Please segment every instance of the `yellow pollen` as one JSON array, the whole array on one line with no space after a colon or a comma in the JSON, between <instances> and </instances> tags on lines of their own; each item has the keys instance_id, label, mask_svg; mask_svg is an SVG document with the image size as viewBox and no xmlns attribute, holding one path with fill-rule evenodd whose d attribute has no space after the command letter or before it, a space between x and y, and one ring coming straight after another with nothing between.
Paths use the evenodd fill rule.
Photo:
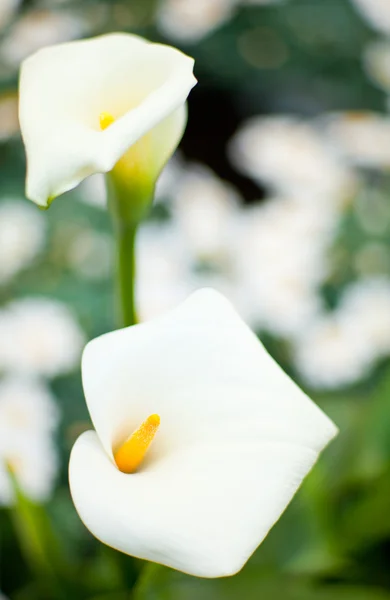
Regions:
<instances>
[{"instance_id":1,"label":"yellow pollen","mask_svg":"<svg viewBox=\"0 0 390 600\"><path fill-rule=\"evenodd\" d=\"M140 426L119 448L114 455L115 461L119 470L125 473L134 473L142 462L149 447L157 431L160 424L160 417L156 413L148 417Z\"/></svg>"},{"instance_id":2,"label":"yellow pollen","mask_svg":"<svg viewBox=\"0 0 390 600\"><path fill-rule=\"evenodd\" d=\"M105 130L107 128L113 123L114 123L115 119L110 113L106 112L102 112L101 114L100 112L99 118L100 126L101 130Z\"/></svg>"}]
</instances>

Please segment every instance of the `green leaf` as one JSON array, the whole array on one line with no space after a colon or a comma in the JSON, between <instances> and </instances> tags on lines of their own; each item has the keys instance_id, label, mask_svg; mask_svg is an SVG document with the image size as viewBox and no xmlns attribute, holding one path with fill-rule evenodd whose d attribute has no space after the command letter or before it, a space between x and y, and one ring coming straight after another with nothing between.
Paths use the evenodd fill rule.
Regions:
<instances>
[{"instance_id":1,"label":"green leaf","mask_svg":"<svg viewBox=\"0 0 390 600\"><path fill-rule=\"evenodd\" d=\"M134 593L134 600L236 600L240 598L247 600L390 600L390 594L380 589L371 587L360 587L341 585L328 585L316 586L305 579L286 577L247 567L239 574L230 578L226 578L210 580L191 577L175 571L156 565L148 565L145 569Z\"/></svg>"},{"instance_id":2,"label":"green leaf","mask_svg":"<svg viewBox=\"0 0 390 600\"><path fill-rule=\"evenodd\" d=\"M52 524L44 507L31 501L23 494L11 469L8 469L13 486L15 498L14 506L10 509L12 519L21 550L30 569L42 586L41 593L46 597L65 599L67 594L63 588L63 580L68 578L68 567L67 562L62 552L60 541L53 529Z\"/></svg>"}]
</instances>

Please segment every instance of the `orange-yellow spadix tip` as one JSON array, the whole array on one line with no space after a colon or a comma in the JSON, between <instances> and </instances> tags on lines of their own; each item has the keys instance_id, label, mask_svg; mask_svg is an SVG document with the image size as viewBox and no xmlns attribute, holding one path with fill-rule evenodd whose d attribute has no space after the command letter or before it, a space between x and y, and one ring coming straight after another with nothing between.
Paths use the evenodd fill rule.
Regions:
<instances>
[{"instance_id":1,"label":"orange-yellow spadix tip","mask_svg":"<svg viewBox=\"0 0 390 600\"><path fill-rule=\"evenodd\" d=\"M160 417L158 414L154 414L150 416L149 416L147 420L150 424L157 426L160 424Z\"/></svg>"},{"instance_id":2,"label":"orange-yellow spadix tip","mask_svg":"<svg viewBox=\"0 0 390 600\"><path fill-rule=\"evenodd\" d=\"M114 455L115 461L119 470L125 473L134 473L142 462L149 447L154 438L160 423L160 417L156 414L151 414L140 426L118 449Z\"/></svg>"},{"instance_id":3,"label":"orange-yellow spadix tip","mask_svg":"<svg viewBox=\"0 0 390 600\"><path fill-rule=\"evenodd\" d=\"M99 116L99 121L101 130L105 130L107 128L113 123L114 123L115 119L110 113L106 112L102 112Z\"/></svg>"}]
</instances>

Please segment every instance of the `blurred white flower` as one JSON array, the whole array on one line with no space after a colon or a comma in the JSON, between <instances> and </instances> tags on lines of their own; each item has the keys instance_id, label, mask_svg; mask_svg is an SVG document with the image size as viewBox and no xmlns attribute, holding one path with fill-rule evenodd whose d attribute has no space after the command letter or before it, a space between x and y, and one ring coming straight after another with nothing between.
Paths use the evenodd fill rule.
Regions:
<instances>
[{"instance_id":1,"label":"blurred white flower","mask_svg":"<svg viewBox=\"0 0 390 600\"><path fill-rule=\"evenodd\" d=\"M374 186L367 186L360 191L353 204L354 211L360 226L364 232L370 235L377 235L384 236L390 232L390 205L387 191L383 189L379 189Z\"/></svg>"},{"instance_id":2,"label":"blurred white flower","mask_svg":"<svg viewBox=\"0 0 390 600\"><path fill-rule=\"evenodd\" d=\"M18 95L15 93L9 92L11 93L5 93L0 95L0 141L5 141L14 136L19 132L18 105Z\"/></svg>"},{"instance_id":3,"label":"blurred white flower","mask_svg":"<svg viewBox=\"0 0 390 600\"><path fill-rule=\"evenodd\" d=\"M225 22L232 16L236 5L236 0L163 0L159 5L156 17L157 25L165 35L173 39L195 42L205 36Z\"/></svg>"},{"instance_id":4,"label":"blurred white flower","mask_svg":"<svg viewBox=\"0 0 390 600\"><path fill-rule=\"evenodd\" d=\"M236 268L239 275L242 302L237 302L243 315L252 327L266 329L274 333L286 336L295 335L317 315L321 307L321 303L318 292L318 287L328 273L327 251L338 221L338 215L333 212L331 203L323 205L314 201L283 198L271 198L261 206L245 210L237 221L238 229L233 237Z\"/></svg>"},{"instance_id":5,"label":"blurred white flower","mask_svg":"<svg viewBox=\"0 0 390 600\"><path fill-rule=\"evenodd\" d=\"M43 248L45 241L46 222L43 216L37 209L26 202L15 199L10 199L0 203L0 283L5 283L21 270L30 265Z\"/></svg>"},{"instance_id":6,"label":"blurred white flower","mask_svg":"<svg viewBox=\"0 0 390 600\"><path fill-rule=\"evenodd\" d=\"M225 254L232 242L232 229L239 206L239 196L232 186L221 180L206 166L198 164L191 164L184 170L173 194L172 215L177 225L178 229L182 231L190 249L198 260L212 257L217 258Z\"/></svg>"},{"instance_id":7,"label":"blurred white flower","mask_svg":"<svg viewBox=\"0 0 390 600\"><path fill-rule=\"evenodd\" d=\"M236 288L239 282L236 278L232 258L227 247L217 262L216 257L209 256L205 263L199 262L199 257L194 253L185 236L174 221L163 223L147 223L141 226L137 235L137 262L136 291L138 315L142 322L154 318L175 307L199 287L206 286L212 286L233 301L237 301L239 294L245 292Z\"/></svg>"},{"instance_id":8,"label":"blurred white flower","mask_svg":"<svg viewBox=\"0 0 390 600\"><path fill-rule=\"evenodd\" d=\"M189 164L185 167L182 162L175 162L171 167L169 178L160 183L161 200L167 201L167 207L172 217L162 223L156 222L142 225L138 235L137 264L137 293L139 310L142 320L152 318L175 306L198 287L212 286L224 293L231 299L235 299L234 244L233 239L236 234L236 217L239 210L239 196L232 186L221 180L208 168L199 164Z\"/></svg>"},{"instance_id":9,"label":"blurred white flower","mask_svg":"<svg viewBox=\"0 0 390 600\"><path fill-rule=\"evenodd\" d=\"M6 26L11 19L15 14L21 3L21 0L1 0L0 7L0 30Z\"/></svg>"},{"instance_id":10,"label":"blurred white flower","mask_svg":"<svg viewBox=\"0 0 390 600\"><path fill-rule=\"evenodd\" d=\"M369 276L388 273L390 272L390 250L389 246L382 242L370 242L363 245L356 253L354 262L354 266L359 276Z\"/></svg>"},{"instance_id":11,"label":"blurred white flower","mask_svg":"<svg viewBox=\"0 0 390 600\"><path fill-rule=\"evenodd\" d=\"M305 381L313 388L324 388L332 389L352 384L367 374L372 366L372 354L358 330L350 320L345 320L342 314L336 314L324 316L302 330L294 346L294 362L297 370Z\"/></svg>"},{"instance_id":12,"label":"blurred white flower","mask_svg":"<svg viewBox=\"0 0 390 600\"><path fill-rule=\"evenodd\" d=\"M24 493L33 500L42 501L47 499L52 490L58 466L57 450L52 437L57 426L59 417L54 399L46 386L42 383L32 379L23 379L13 376L9 376L0 381L0 504L11 504L13 499L13 492L7 469L7 464L13 468L19 485Z\"/></svg>"},{"instance_id":13,"label":"blurred white flower","mask_svg":"<svg viewBox=\"0 0 390 600\"><path fill-rule=\"evenodd\" d=\"M44 10L35 10L27 13L20 18L13 26L10 32L0 45L0 57L7 64L12 67L18 67L21 61L25 59L28 55L46 46L63 42L80 37L85 31L85 24L79 17L67 12Z\"/></svg>"},{"instance_id":14,"label":"blurred white flower","mask_svg":"<svg viewBox=\"0 0 390 600\"><path fill-rule=\"evenodd\" d=\"M366 347L366 351L371 353L375 359L390 353L390 279L383 277L372 277L362 279L351 285L346 289L341 299L338 311L343 321L349 323Z\"/></svg>"},{"instance_id":15,"label":"blurred white flower","mask_svg":"<svg viewBox=\"0 0 390 600\"><path fill-rule=\"evenodd\" d=\"M0 312L0 338L2 342L0 349L0 370L52 377L65 373L77 366L85 340L84 335L68 307L57 300L40 297L17 300L10 304Z\"/></svg>"},{"instance_id":16,"label":"blurred white flower","mask_svg":"<svg viewBox=\"0 0 390 600\"><path fill-rule=\"evenodd\" d=\"M289 116L278 116L274 117L255 117L247 121L236 133L229 144L228 151L232 163L245 174L261 184L267 183L277 192L288 196L297 195L325 196L327 200L340 203L344 202L354 188L354 178L350 170L338 160L331 148L327 146L319 132L308 123Z\"/></svg>"},{"instance_id":17,"label":"blurred white flower","mask_svg":"<svg viewBox=\"0 0 390 600\"><path fill-rule=\"evenodd\" d=\"M321 301L315 291L298 279L276 276L275 283L266 275L262 286L260 274L258 275L256 283L251 286L241 288L241 295L237 295L237 304L243 314L245 321L257 330L261 329L283 337L295 337L302 329L306 325L315 319L321 308Z\"/></svg>"},{"instance_id":18,"label":"blurred white flower","mask_svg":"<svg viewBox=\"0 0 390 600\"><path fill-rule=\"evenodd\" d=\"M369 111L351 112L329 115L325 121L325 130L327 138L334 148L336 153L353 165L370 168L385 169L390 168L390 117Z\"/></svg>"},{"instance_id":19,"label":"blurred white flower","mask_svg":"<svg viewBox=\"0 0 390 600\"><path fill-rule=\"evenodd\" d=\"M45 434L51 432L56 427L59 417L58 410L54 400L47 386L42 382L35 379L25 378L13 375L9 375L0 380L0 423L13 431L15 430L22 437L32 434Z\"/></svg>"},{"instance_id":20,"label":"blurred white flower","mask_svg":"<svg viewBox=\"0 0 390 600\"><path fill-rule=\"evenodd\" d=\"M183 175L185 169L184 162L180 154L177 151L174 156L168 161L156 183L154 199L154 203L165 202L171 200L177 191L177 188Z\"/></svg>"},{"instance_id":21,"label":"blurred white flower","mask_svg":"<svg viewBox=\"0 0 390 600\"><path fill-rule=\"evenodd\" d=\"M295 366L302 376L311 386L319 388L337 388L353 383L366 376L377 360L390 354L390 278L374 276L364 278L348 286L342 295L337 309L327 316L323 316L303 330L295 343Z\"/></svg>"},{"instance_id":22,"label":"blurred white flower","mask_svg":"<svg viewBox=\"0 0 390 600\"><path fill-rule=\"evenodd\" d=\"M261 6L271 4L276 4L284 2L286 2L289 0L238 0L240 4L249 5L259 5Z\"/></svg>"},{"instance_id":23,"label":"blurred white flower","mask_svg":"<svg viewBox=\"0 0 390 600\"><path fill-rule=\"evenodd\" d=\"M386 92L390 92L390 43L387 41L376 41L369 44L365 50L363 57L364 66L367 73L371 80Z\"/></svg>"},{"instance_id":24,"label":"blurred white flower","mask_svg":"<svg viewBox=\"0 0 390 600\"><path fill-rule=\"evenodd\" d=\"M388 0L353 0L356 7L363 17L372 27L381 32L386 34L390 34L390 5Z\"/></svg>"},{"instance_id":25,"label":"blurred white flower","mask_svg":"<svg viewBox=\"0 0 390 600\"><path fill-rule=\"evenodd\" d=\"M111 271L113 254L112 244L112 240L110 236L99 232L89 228L84 228L75 235L70 241L66 250L68 262L69 266L81 277L86 279L95 280L103 279L109 276Z\"/></svg>"},{"instance_id":26,"label":"blurred white flower","mask_svg":"<svg viewBox=\"0 0 390 600\"><path fill-rule=\"evenodd\" d=\"M191 263L192 259L182 233L178 229L173 222L165 223L145 223L139 229L136 240L137 245L136 294L139 317L141 321L148 320L157 316L172 308L185 299L193 289L193 283L191 279Z\"/></svg>"},{"instance_id":27,"label":"blurred white flower","mask_svg":"<svg viewBox=\"0 0 390 600\"><path fill-rule=\"evenodd\" d=\"M104 175L98 173L89 177L88 177L81 182L77 190L78 196L79 199L86 204L101 209L106 209L107 205L107 190Z\"/></svg>"},{"instance_id":28,"label":"blurred white flower","mask_svg":"<svg viewBox=\"0 0 390 600\"><path fill-rule=\"evenodd\" d=\"M186 165L182 163L175 179L171 180L168 208L171 214L171 220L147 224L142 227L138 237L137 296L142 320L156 316L180 302L192 291L200 287L213 287L233 301L248 324L255 328L261 328L286 336L296 335L322 309L318 288L328 273L328 250L338 226L340 208L330 200L305 198L273 198L259 207L244 209L236 191L229 185L222 181L207 167L195 164Z\"/></svg>"},{"instance_id":29,"label":"blurred white flower","mask_svg":"<svg viewBox=\"0 0 390 600\"><path fill-rule=\"evenodd\" d=\"M337 428L279 367L240 318L228 301L214 290L198 290L173 311L154 321L112 332L90 342L85 349L82 366L85 397L96 430L81 434L71 451L69 478L73 502L84 524L102 542L125 553L153 561L200 577L219 577L234 574L240 570L281 515L322 450L337 433ZM153 440L147 459L143 460Z\"/></svg>"}]
</instances>

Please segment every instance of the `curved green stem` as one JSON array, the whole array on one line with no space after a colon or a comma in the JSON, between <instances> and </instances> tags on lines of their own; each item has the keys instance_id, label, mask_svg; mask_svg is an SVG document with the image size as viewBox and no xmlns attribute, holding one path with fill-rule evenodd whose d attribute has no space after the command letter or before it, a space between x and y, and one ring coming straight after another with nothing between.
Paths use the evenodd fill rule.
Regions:
<instances>
[{"instance_id":1,"label":"curved green stem","mask_svg":"<svg viewBox=\"0 0 390 600\"><path fill-rule=\"evenodd\" d=\"M128 326L133 325L137 322L137 318L135 304L135 277L136 273L135 254L135 242L137 226L132 224L118 224L115 228L117 251L117 268L118 292L120 304L121 320L123 326Z\"/></svg>"}]
</instances>

